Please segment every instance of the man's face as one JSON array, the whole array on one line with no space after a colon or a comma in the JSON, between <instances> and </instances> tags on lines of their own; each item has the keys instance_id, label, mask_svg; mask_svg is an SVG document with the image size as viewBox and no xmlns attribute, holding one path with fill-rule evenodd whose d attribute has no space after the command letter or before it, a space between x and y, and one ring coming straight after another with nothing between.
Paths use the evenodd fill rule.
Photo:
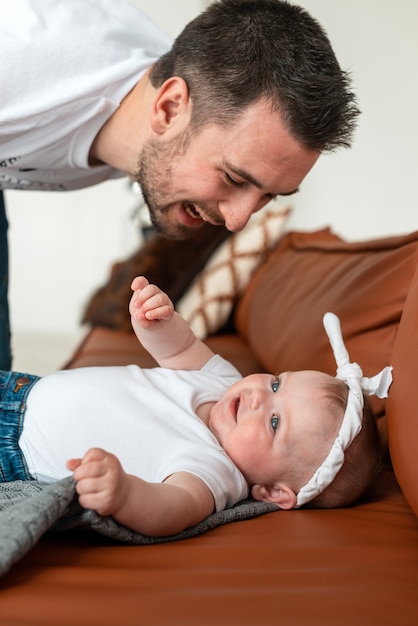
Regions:
<instances>
[{"instance_id":1,"label":"man's face","mask_svg":"<svg viewBox=\"0 0 418 626\"><path fill-rule=\"evenodd\" d=\"M209 427L227 453L242 472L250 484L271 484L282 481L284 476L297 474L296 483L289 485L295 492L306 482L325 459L339 430L343 415L342 407L333 402L330 387L335 382L329 375L315 371L286 372L278 377L267 374L252 374L235 383L211 409Z\"/></svg>"},{"instance_id":2,"label":"man's face","mask_svg":"<svg viewBox=\"0 0 418 626\"><path fill-rule=\"evenodd\" d=\"M193 229L201 226L204 221L217 225L224 225L233 232L243 229L252 214L260 209L276 196L289 195L297 191L302 181L319 157L319 152L304 147L290 135L284 126L278 113L272 112L270 106L262 101L250 106L229 128L207 123L199 132L192 133L187 128L175 137L168 139L163 136L147 142L140 156L136 178L141 186L154 226L165 236L182 239L188 237Z\"/></svg>"}]
</instances>

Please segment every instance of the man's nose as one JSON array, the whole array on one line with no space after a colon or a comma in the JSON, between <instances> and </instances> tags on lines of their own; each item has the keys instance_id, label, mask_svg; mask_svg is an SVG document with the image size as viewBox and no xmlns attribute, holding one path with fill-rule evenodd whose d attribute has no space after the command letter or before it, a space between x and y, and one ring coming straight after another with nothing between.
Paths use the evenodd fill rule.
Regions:
<instances>
[{"instance_id":1,"label":"man's nose","mask_svg":"<svg viewBox=\"0 0 418 626\"><path fill-rule=\"evenodd\" d=\"M226 202L219 205L219 209L223 217L227 229L232 232L237 232L242 230L248 222L252 214L256 212L262 208L266 202L261 202L259 198L252 197L242 198L238 200Z\"/></svg>"}]
</instances>

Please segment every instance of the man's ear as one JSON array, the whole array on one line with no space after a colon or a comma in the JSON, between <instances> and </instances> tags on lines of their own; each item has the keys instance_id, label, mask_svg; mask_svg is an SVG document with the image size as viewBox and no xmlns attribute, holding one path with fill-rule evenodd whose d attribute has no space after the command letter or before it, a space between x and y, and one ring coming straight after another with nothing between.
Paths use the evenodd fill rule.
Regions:
<instances>
[{"instance_id":1,"label":"man's ear","mask_svg":"<svg viewBox=\"0 0 418 626\"><path fill-rule=\"evenodd\" d=\"M186 126L190 118L191 103L187 83L180 77L175 76L166 80L158 90L153 102L151 113L151 126L154 132L158 134L163 134L174 125L178 125L179 120ZM178 132L183 129L179 128Z\"/></svg>"},{"instance_id":2,"label":"man's ear","mask_svg":"<svg viewBox=\"0 0 418 626\"><path fill-rule=\"evenodd\" d=\"M295 492L289 487L281 483L277 483L274 485L254 485L251 490L251 493L254 499L262 501L275 503L282 509L291 509L295 507L297 499Z\"/></svg>"}]
</instances>

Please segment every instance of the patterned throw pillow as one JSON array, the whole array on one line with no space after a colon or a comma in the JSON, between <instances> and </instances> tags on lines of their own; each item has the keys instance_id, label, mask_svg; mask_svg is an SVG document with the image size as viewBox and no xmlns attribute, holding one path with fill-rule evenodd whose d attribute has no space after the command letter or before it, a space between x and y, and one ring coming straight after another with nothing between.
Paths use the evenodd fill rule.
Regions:
<instances>
[{"instance_id":1,"label":"patterned throw pillow","mask_svg":"<svg viewBox=\"0 0 418 626\"><path fill-rule=\"evenodd\" d=\"M236 300L242 293L249 281L252 274L259 264L265 260L270 250L277 242L283 233L290 211L290 207L280 208L270 206L253 215L244 230L229 237L212 255L203 269L177 304L176 309L189 323L192 329L198 338L202 339L214 333L226 323Z\"/></svg>"}]
</instances>

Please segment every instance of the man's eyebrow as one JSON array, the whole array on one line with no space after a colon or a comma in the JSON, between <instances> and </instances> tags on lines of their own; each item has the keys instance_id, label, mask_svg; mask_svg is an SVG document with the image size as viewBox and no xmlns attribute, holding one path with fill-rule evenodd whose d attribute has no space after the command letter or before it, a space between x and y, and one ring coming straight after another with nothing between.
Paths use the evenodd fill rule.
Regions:
<instances>
[{"instance_id":1,"label":"man's eyebrow","mask_svg":"<svg viewBox=\"0 0 418 626\"><path fill-rule=\"evenodd\" d=\"M246 171L240 168L236 167L229 163L225 163L226 167L233 173L239 177L245 180L259 189L263 191L264 187L263 184ZM271 195L289 196L294 194L299 191L299 187L295 189L288 192L275 193L271 193Z\"/></svg>"}]
</instances>

